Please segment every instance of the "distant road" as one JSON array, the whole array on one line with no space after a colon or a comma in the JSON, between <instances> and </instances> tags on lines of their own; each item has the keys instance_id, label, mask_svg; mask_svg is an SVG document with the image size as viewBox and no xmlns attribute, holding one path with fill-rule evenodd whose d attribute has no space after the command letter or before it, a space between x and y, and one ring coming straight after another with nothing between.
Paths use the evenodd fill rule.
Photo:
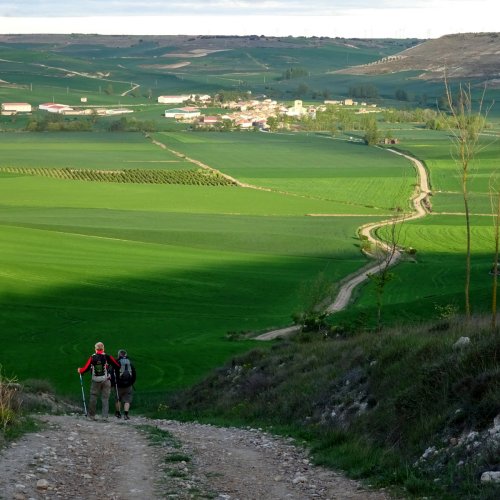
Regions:
<instances>
[{"instance_id":1,"label":"distant road","mask_svg":"<svg viewBox=\"0 0 500 500\"><path fill-rule=\"evenodd\" d=\"M403 222L424 217L427 213L424 202L428 197L430 193L428 174L426 169L421 161L411 156L392 149L386 149L393 153L404 157L411 161L415 167L417 174L418 182L411 200L415 211L412 215L404 214L395 221ZM331 314L340 311L346 308L351 299L353 290L360 284L367 280L369 274L374 274L379 273L384 262L379 259L372 266L352 275L340 288L335 300L326 309L326 313ZM360 229L360 235L366 237L373 247L388 251L388 245L374 236L376 229L394 223L395 219L391 219L374 223L367 224ZM300 325L295 325L270 331L255 337L256 340L271 340L280 337L286 337L291 335L300 331ZM389 263L392 267L401 259L401 252L396 250Z\"/></svg>"}]
</instances>

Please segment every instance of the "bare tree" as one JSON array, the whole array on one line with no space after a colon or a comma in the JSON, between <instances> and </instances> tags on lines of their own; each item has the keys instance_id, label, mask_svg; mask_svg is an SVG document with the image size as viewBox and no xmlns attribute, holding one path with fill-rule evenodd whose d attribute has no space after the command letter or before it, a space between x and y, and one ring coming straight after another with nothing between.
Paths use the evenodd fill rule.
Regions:
<instances>
[{"instance_id":1,"label":"bare tree","mask_svg":"<svg viewBox=\"0 0 500 500\"><path fill-rule=\"evenodd\" d=\"M380 329L382 325L381 318L384 292L387 284L394 278L394 273L390 272L390 268L399 259L401 254L399 249L401 244L403 224L405 217L402 208L398 206L389 224L383 227L388 227L388 231L384 242L379 244L376 250L376 255L379 260L379 266L376 272L366 274L373 284L376 297L377 315L377 328Z\"/></svg>"},{"instance_id":2,"label":"bare tree","mask_svg":"<svg viewBox=\"0 0 500 500\"><path fill-rule=\"evenodd\" d=\"M479 137L486 124L487 110L483 110L485 88L482 94L477 106L473 106L473 98L470 84L464 86L460 83L458 91L454 99L450 85L445 74L445 88L450 117L448 121L453 147L451 154L456 164L460 174L460 179L466 222L466 271L464 292L465 296L465 313L466 319L470 319L471 314L470 297L471 251L471 225L468 183L473 163L479 149Z\"/></svg>"}]
</instances>

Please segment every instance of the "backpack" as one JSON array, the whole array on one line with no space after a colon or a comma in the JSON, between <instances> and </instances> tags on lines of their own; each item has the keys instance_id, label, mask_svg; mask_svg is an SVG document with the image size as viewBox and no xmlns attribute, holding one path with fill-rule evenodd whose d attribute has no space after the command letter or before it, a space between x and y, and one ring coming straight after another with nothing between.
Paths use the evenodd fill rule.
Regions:
<instances>
[{"instance_id":1,"label":"backpack","mask_svg":"<svg viewBox=\"0 0 500 500\"><path fill-rule=\"evenodd\" d=\"M132 366L130 360L126 357L120 357L119 360L120 366L118 382L120 386L126 387L131 385L133 376L132 375Z\"/></svg>"},{"instance_id":2,"label":"backpack","mask_svg":"<svg viewBox=\"0 0 500 500\"><path fill-rule=\"evenodd\" d=\"M106 356L103 354L93 354L91 358L92 358L91 362L92 372L92 380L96 382L102 382L109 379L108 373L109 369Z\"/></svg>"}]
</instances>

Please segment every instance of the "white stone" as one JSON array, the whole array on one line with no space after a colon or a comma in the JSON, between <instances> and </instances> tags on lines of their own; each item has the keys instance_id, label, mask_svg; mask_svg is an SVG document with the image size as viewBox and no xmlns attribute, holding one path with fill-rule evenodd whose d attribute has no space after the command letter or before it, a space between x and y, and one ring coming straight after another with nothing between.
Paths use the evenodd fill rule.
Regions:
<instances>
[{"instance_id":1,"label":"white stone","mask_svg":"<svg viewBox=\"0 0 500 500\"><path fill-rule=\"evenodd\" d=\"M481 476L481 482L489 482L500 483L500 471L487 471L489 472L484 472Z\"/></svg>"},{"instance_id":2,"label":"white stone","mask_svg":"<svg viewBox=\"0 0 500 500\"><path fill-rule=\"evenodd\" d=\"M427 448L423 454L422 457L424 459L428 458L431 455L436 453L436 448L432 446L432 447Z\"/></svg>"},{"instance_id":3,"label":"white stone","mask_svg":"<svg viewBox=\"0 0 500 500\"><path fill-rule=\"evenodd\" d=\"M468 337L460 337L455 343L453 346L454 349L462 348L469 345L471 342L470 338Z\"/></svg>"},{"instance_id":4,"label":"white stone","mask_svg":"<svg viewBox=\"0 0 500 500\"><path fill-rule=\"evenodd\" d=\"M500 414L498 415L494 418L493 425L494 423L494 428L496 428L500 429Z\"/></svg>"}]
</instances>

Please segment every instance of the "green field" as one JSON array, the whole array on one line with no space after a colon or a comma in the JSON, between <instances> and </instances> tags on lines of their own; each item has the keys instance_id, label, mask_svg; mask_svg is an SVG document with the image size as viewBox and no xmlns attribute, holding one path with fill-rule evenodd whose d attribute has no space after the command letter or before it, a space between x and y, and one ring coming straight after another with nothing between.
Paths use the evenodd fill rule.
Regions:
<instances>
[{"instance_id":1,"label":"green field","mask_svg":"<svg viewBox=\"0 0 500 500\"><path fill-rule=\"evenodd\" d=\"M340 213L373 213L373 209L381 210L386 212L398 204L402 192L405 199L409 198L415 179L415 173L407 160L383 150L369 148L357 143L314 135L298 134L275 134L223 133L215 134L198 132L194 133L163 133L155 135L156 139L172 149L204 162L247 183L301 196L333 201L344 205Z\"/></svg>"},{"instance_id":2,"label":"green field","mask_svg":"<svg viewBox=\"0 0 500 500\"><path fill-rule=\"evenodd\" d=\"M408 259L394 268L395 279L388 284L384 293L384 310L388 322L420 321L439 316L442 307L450 306L458 312L462 311L464 303L466 238L463 200L460 184L460 173L451 153L452 149L449 132L414 131L403 132L401 148L424 161L429 170L433 195L431 199L433 212L424 219L404 223L402 246L413 246L417 251L415 258ZM491 201L489 191L490 182L499 185L496 163L500 153L500 144L491 131L482 136L477 156L471 166L468 182L470 197L472 243L471 296L473 313L489 313L491 308L492 280L490 272L494 259L494 234ZM375 296L372 286L368 284L360 290L358 299L352 310L331 318L333 322L349 321L354 316L364 315L367 325L375 318ZM498 126L494 121L493 129Z\"/></svg>"},{"instance_id":3,"label":"green field","mask_svg":"<svg viewBox=\"0 0 500 500\"><path fill-rule=\"evenodd\" d=\"M388 211L362 208L359 216L337 217L310 217L306 214L347 213L346 204L315 197L238 187L126 184L62 180L24 175L2 174L0 178L1 269L0 278L2 365L22 378L39 376L39 367L32 360L38 355L43 356L44 372L61 392L74 393L79 377L67 375L84 362L96 340L103 340L111 353L125 346L136 361L142 394L162 391L189 384L231 356L252 346L252 341L231 342L226 339L228 332L258 331L291 323L291 315L310 300L307 290L320 274L335 282L365 264L355 232L364 222L382 217ZM139 168L159 168L157 162L173 156L138 134L96 136L92 134L4 134L1 140L9 158L15 158L13 143L28 154L19 154L17 165L61 166L65 158L78 168L120 168L131 158L142 159ZM311 187L317 180L300 161L294 163L292 150L290 168L301 173L304 183ZM376 151L374 170L386 176L385 163L378 160L381 153L393 160L390 154ZM321 179L328 174L325 150L318 150ZM258 150L257 138L270 151L267 135L257 134L251 143ZM332 171L345 160L335 162L336 148L332 148ZM412 171L407 163L399 161L399 169ZM313 144L327 144L323 139L310 138ZM304 158L314 161L314 147ZM1 158L0 167L14 160ZM19 359L19 342L24 354ZM201 139L201 134L185 136Z\"/></svg>"},{"instance_id":4,"label":"green field","mask_svg":"<svg viewBox=\"0 0 500 500\"><path fill-rule=\"evenodd\" d=\"M139 371L138 389L145 395L187 386L232 356L255 346L254 340L229 341L228 332L256 332L291 323L291 315L309 303L311 285L323 275L334 284L368 262L361 252L356 230L363 224L387 218L396 206L409 207L408 200L415 187L416 175L410 162L381 148L369 148L361 143L362 131L345 131L340 135L296 133L196 132L161 116L165 106L156 104L157 95L192 92L213 94L228 91L292 101L302 86L304 100L319 103L326 97L346 98L350 85L375 84L380 94L378 104L393 102L395 88L409 91L414 101L424 92L432 103L444 92L441 83L417 80L416 72L368 77L337 74L333 71L349 65L369 63L413 45L415 41L305 40L286 38L252 47L247 40L217 41L217 50L200 57L190 57L189 50L212 46L213 41L185 40L187 47L167 46L154 39L114 39L116 46L102 44L100 37L80 44L76 34L61 42L3 44L0 48L0 101L59 102L75 106L86 96L90 105L125 106L135 110L127 119L155 122L157 132L150 137L134 132L108 132L110 125L121 117L97 118L91 132L25 132L29 117L0 116L0 304L3 312L0 322L1 363L7 372L25 377L48 377L62 393L77 395L80 387L75 368L83 364L96 340L103 340L111 353L127 347ZM458 171L450 156L449 133L426 130L422 124L380 124L382 130L392 129L400 141L399 147L424 161L431 175L433 214L424 219L405 223L403 245L417 248L416 256L398 265L384 295L384 321L422 320L437 315L437 306L462 306L465 238L463 218L454 214L463 212ZM478 215L489 213L488 187L500 153L497 123L486 137L470 179L473 220L473 304L476 311L488 308L492 254L491 218ZM115 170L199 170L199 162L233 177L250 187L101 182L29 176L30 169ZM347 311L334 316L331 322L352 321L368 324L375 316L375 299L369 284L357 292L358 301ZM304 71L300 78L282 79L283 72L293 67Z\"/></svg>"},{"instance_id":5,"label":"green field","mask_svg":"<svg viewBox=\"0 0 500 500\"><path fill-rule=\"evenodd\" d=\"M61 168L89 168L103 170L152 168L159 169L192 169L193 165L146 140L141 133L110 133L106 134L96 133L48 133L32 133L0 134L0 148L2 153L0 163L2 167Z\"/></svg>"}]
</instances>

